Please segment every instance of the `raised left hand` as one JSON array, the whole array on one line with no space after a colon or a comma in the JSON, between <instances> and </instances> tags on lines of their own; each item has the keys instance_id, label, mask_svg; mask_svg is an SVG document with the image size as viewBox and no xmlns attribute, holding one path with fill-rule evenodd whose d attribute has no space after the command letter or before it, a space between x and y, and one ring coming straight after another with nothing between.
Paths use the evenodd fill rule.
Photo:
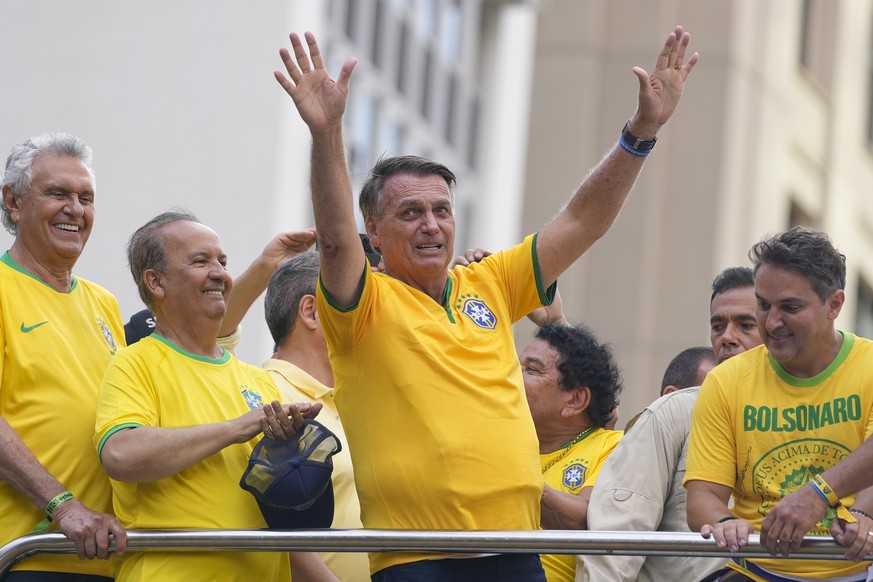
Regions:
<instances>
[{"instance_id":1,"label":"raised left hand","mask_svg":"<svg viewBox=\"0 0 873 582\"><path fill-rule=\"evenodd\" d=\"M655 67L651 74L641 67L634 67L633 71L639 79L638 109L630 124L630 133L642 139L650 139L656 135L659 129L673 114L681 98L685 82L700 57L696 52L686 61L685 57L691 34L684 31L683 26L678 26L667 38L657 59Z\"/></svg>"}]
</instances>

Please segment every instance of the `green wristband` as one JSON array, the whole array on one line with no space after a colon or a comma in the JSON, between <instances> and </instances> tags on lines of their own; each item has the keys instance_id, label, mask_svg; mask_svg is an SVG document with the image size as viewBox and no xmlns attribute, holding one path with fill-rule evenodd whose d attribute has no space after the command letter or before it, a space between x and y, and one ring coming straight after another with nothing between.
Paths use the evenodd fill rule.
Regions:
<instances>
[{"instance_id":1,"label":"green wristband","mask_svg":"<svg viewBox=\"0 0 873 582\"><path fill-rule=\"evenodd\" d=\"M46 517L34 527L33 532L41 532L47 530L51 521L52 521L54 511L63 503L74 498L73 494L69 491L64 491L50 500L45 509Z\"/></svg>"},{"instance_id":2,"label":"green wristband","mask_svg":"<svg viewBox=\"0 0 873 582\"><path fill-rule=\"evenodd\" d=\"M47 505L45 511L48 517L51 518L56 508L64 502L74 498L72 493L68 491L64 491L58 495L53 498Z\"/></svg>"}]
</instances>

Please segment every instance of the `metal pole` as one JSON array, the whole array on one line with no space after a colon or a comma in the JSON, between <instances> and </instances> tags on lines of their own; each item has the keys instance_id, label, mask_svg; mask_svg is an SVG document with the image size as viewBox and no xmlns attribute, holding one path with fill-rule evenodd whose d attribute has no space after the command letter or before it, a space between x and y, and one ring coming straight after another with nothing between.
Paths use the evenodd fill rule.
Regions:
<instances>
[{"instance_id":1,"label":"metal pole","mask_svg":"<svg viewBox=\"0 0 873 582\"><path fill-rule=\"evenodd\" d=\"M330 529L284 531L266 530L128 530L128 551L326 551L341 552L424 551L462 553L533 553L662 556L729 557L729 552L717 548L712 540L703 539L698 533L668 532L558 531L477 531L369 530L365 529L351 530ZM59 532L24 535L0 548L0 575L4 574L14 563L37 553L66 554L76 553L74 544ZM845 550L830 538L806 536L802 545L789 559L843 559ZM747 558L772 557L760 546L759 535L751 534L749 542L738 554Z\"/></svg>"}]
</instances>

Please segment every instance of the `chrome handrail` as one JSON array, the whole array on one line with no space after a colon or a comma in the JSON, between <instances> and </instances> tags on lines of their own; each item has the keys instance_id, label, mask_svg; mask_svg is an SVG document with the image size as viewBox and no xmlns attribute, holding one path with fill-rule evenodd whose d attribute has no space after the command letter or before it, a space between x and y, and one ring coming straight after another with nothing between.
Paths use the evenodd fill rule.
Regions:
<instances>
[{"instance_id":1,"label":"chrome handrail","mask_svg":"<svg viewBox=\"0 0 873 582\"><path fill-rule=\"evenodd\" d=\"M615 531L429 531L418 530L331 529L321 530L128 530L128 551L320 551L343 552L412 551L466 553L526 553L718 557L728 558L730 554L725 550L717 548L713 540L703 539L698 533ZM75 544L60 533L27 534L0 547L0 577L17 561L38 553L75 554ZM806 536L800 549L788 558L817 559L844 559L845 548L836 544L831 538ZM760 544L758 535L751 534L749 544L738 553L747 558L771 557Z\"/></svg>"}]
</instances>

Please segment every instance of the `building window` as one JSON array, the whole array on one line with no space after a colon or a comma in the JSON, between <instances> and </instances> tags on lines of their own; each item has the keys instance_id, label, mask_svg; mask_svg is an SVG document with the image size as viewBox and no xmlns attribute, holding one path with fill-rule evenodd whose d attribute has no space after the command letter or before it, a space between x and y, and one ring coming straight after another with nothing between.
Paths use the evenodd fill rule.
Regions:
<instances>
[{"instance_id":1,"label":"building window","mask_svg":"<svg viewBox=\"0 0 873 582\"><path fill-rule=\"evenodd\" d=\"M334 73L348 56L354 55L367 62L357 70L346 119L350 163L354 172L363 169L381 153L427 152L438 158L460 161L464 167L455 169L461 174L474 170L475 141L480 77L476 74L479 43L481 0L329 0L331 36L342 50L323 51L331 59L338 59L330 69ZM369 100L359 100L363 92L369 94Z\"/></svg>"},{"instance_id":2,"label":"building window","mask_svg":"<svg viewBox=\"0 0 873 582\"><path fill-rule=\"evenodd\" d=\"M873 149L873 24L871 24L871 32L868 41L869 45L868 62L868 94L867 98L868 102L868 109L867 113L868 117L867 134L868 145Z\"/></svg>"},{"instance_id":3,"label":"building window","mask_svg":"<svg viewBox=\"0 0 873 582\"><path fill-rule=\"evenodd\" d=\"M386 11L385 10L385 0L377 0L375 7L374 14L372 44L372 49L373 61L377 67L384 68L386 63L384 58L385 28Z\"/></svg>"},{"instance_id":4,"label":"building window","mask_svg":"<svg viewBox=\"0 0 873 582\"><path fill-rule=\"evenodd\" d=\"M790 204L788 223L788 229L792 228L796 226L804 226L812 228L819 228L818 221L812 215L807 212L793 199Z\"/></svg>"},{"instance_id":5,"label":"building window","mask_svg":"<svg viewBox=\"0 0 873 582\"><path fill-rule=\"evenodd\" d=\"M857 294L857 307L854 330L857 335L870 339L873 338L873 287L862 278L859 279Z\"/></svg>"},{"instance_id":6,"label":"building window","mask_svg":"<svg viewBox=\"0 0 873 582\"><path fill-rule=\"evenodd\" d=\"M441 40L440 44L441 50L441 55L444 61L448 63L455 63L461 60L461 56L463 33L463 22L461 16L461 9L456 0L446 5L442 20Z\"/></svg>"},{"instance_id":7,"label":"building window","mask_svg":"<svg viewBox=\"0 0 873 582\"><path fill-rule=\"evenodd\" d=\"M348 0L347 5L345 27L345 36L353 42L358 40L356 28L357 22L357 17L359 4L358 0Z\"/></svg>"},{"instance_id":8,"label":"building window","mask_svg":"<svg viewBox=\"0 0 873 582\"><path fill-rule=\"evenodd\" d=\"M800 51L799 58L801 69L816 85L821 90L829 94L832 81L833 64L832 60L834 52L837 17L839 3L828 0L803 0L801 10Z\"/></svg>"}]
</instances>

